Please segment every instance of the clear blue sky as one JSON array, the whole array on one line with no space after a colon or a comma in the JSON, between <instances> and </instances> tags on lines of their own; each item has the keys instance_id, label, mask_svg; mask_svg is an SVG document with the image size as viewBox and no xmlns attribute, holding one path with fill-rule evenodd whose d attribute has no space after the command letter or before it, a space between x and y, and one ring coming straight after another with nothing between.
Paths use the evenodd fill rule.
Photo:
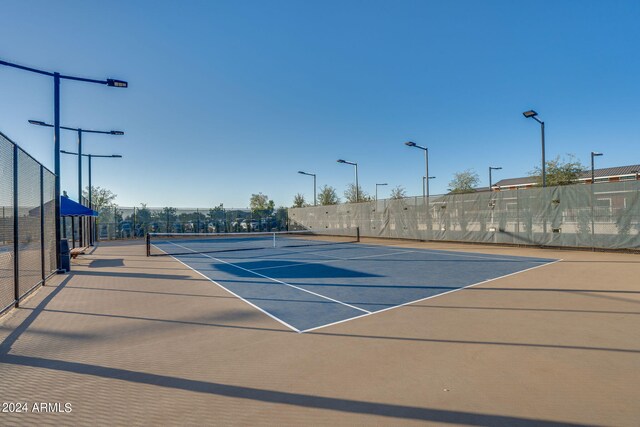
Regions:
<instances>
[{"instance_id":1,"label":"clear blue sky","mask_svg":"<svg viewBox=\"0 0 640 427\"><path fill-rule=\"evenodd\" d=\"M445 192L454 172L472 168L480 174L482 186L488 183L488 166L503 166L494 179L527 175L540 161L539 125L520 114L533 107L547 124L547 157L573 152L586 165L591 150L606 153L596 161L602 167L640 163L640 3L636 1L280 1L107 1L3 1L0 31L0 58L20 64L94 78L117 77L131 82L127 90L64 81L62 89L62 125L127 132L124 137L86 135L84 152L125 155L123 160L94 160L93 183L116 192L119 205L198 207L218 205L246 207L251 193L264 192L279 205L290 205L297 191L312 199L312 179L295 173L301 169L318 174L318 184L335 186L341 194L353 178L353 168L335 163L338 157L359 162L361 187L373 194L376 183L387 182L380 195L384 198L393 185L403 185L411 196L421 194L422 152L402 145L407 139L430 147L431 194ZM53 121L52 79L0 66L0 130L53 169L52 131L27 124L28 118ZM73 197L77 193L76 158L63 156L62 187ZM76 135L64 132L62 149L76 150Z\"/></svg>"}]
</instances>

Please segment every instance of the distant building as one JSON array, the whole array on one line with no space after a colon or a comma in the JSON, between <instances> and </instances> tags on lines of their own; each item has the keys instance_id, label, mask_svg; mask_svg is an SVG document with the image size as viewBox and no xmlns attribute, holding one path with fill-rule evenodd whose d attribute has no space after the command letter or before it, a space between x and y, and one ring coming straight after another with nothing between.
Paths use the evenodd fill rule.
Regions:
<instances>
[{"instance_id":1,"label":"distant building","mask_svg":"<svg viewBox=\"0 0 640 427\"><path fill-rule=\"evenodd\" d=\"M631 180L640 180L640 164L632 165L607 168L597 169L594 170L595 183L606 182L615 182ZM520 178L510 178L501 180L492 185L491 191L500 191L522 189L530 188L536 186L536 177L522 177ZM578 179L579 183L591 184L591 170L583 171ZM480 188L475 191L481 191Z\"/></svg>"}]
</instances>

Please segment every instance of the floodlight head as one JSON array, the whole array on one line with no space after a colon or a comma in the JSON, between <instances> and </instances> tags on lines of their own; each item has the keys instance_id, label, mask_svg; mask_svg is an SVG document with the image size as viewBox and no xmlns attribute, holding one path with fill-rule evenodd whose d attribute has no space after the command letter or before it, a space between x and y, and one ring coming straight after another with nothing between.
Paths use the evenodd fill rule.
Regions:
<instances>
[{"instance_id":1,"label":"floodlight head","mask_svg":"<svg viewBox=\"0 0 640 427\"><path fill-rule=\"evenodd\" d=\"M109 134L114 135L124 135L124 132L122 131L116 131L113 130L109 132L111 133Z\"/></svg>"},{"instance_id":2,"label":"floodlight head","mask_svg":"<svg viewBox=\"0 0 640 427\"><path fill-rule=\"evenodd\" d=\"M533 110L528 110L530 111L523 112L524 117L527 118L535 117L539 114L537 112Z\"/></svg>"},{"instance_id":3,"label":"floodlight head","mask_svg":"<svg viewBox=\"0 0 640 427\"><path fill-rule=\"evenodd\" d=\"M602 156L603 154L604 153L596 152L591 152L591 155L594 156Z\"/></svg>"},{"instance_id":4,"label":"floodlight head","mask_svg":"<svg viewBox=\"0 0 640 427\"><path fill-rule=\"evenodd\" d=\"M114 79L107 79L107 86L113 87L126 88L128 87L128 83L125 81L118 80Z\"/></svg>"},{"instance_id":5,"label":"floodlight head","mask_svg":"<svg viewBox=\"0 0 640 427\"><path fill-rule=\"evenodd\" d=\"M409 142L405 142L405 145L411 147L415 147L416 145L416 143L411 141L407 141Z\"/></svg>"},{"instance_id":6,"label":"floodlight head","mask_svg":"<svg viewBox=\"0 0 640 427\"><path fill-rule=\"evenodd\" d=\"M67 151L63 150L60 150L60 152L64 154L77 155L77 153Z\"/></svg>"},{"instance_id":7,"label":"floodlight head","mask_svg":"<svg viewBox=\"0 0 640 427\"><path fill-rule=\"evenodd\" d=\"M110 157L117 158L121 158L124 156L120 155L113 155Z\"/></svg>"},{"instance_id":8,"label":"floodlight head","mask_svg":"<svg viewBox=\"0 0 640 427\"><path fill-rule=\"evenodd\" d=\"M501 167L490 167L490 169L495 170L500 170L503 168Z\"/></svg>"},{"instance_id":9,"label":"floodlight head","mask_svg":"<svg viewBox=\"0 0 640 427\"><path fill-rule=\"evenodd\" d=\"M298 171L299 174L306 174L306 173L302 171Z\"/></svg>"},{"instance_id":10,"label":"floodlight head","mask_svg":"<svg viewBox=\"0 0 640 427\"><path fill-rule=\"evenodd\" d=\"M347 162L343 159L338 159L337 162L340 163L345 163Z\"/></svg>"},{"instance_id":11,"label":"floodlight head","mask_svg":"<svg viewBox=\"0 0 640 427\"><path fill-rule=\"evenodd\" d=\"M35 125L50 127L52 127L53 126L42 121L32 120L28 120L29 123Z\"/></svg>"}]
</instances>

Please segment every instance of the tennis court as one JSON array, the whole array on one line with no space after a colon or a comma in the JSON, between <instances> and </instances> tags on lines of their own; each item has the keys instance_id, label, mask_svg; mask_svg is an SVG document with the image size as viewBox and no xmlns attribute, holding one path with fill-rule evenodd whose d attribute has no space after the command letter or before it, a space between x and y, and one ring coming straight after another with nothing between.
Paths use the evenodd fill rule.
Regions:
<instances>
[{"instance_id":1,"label":"tennis court","mask_svg":"<svg viewBox=\"0 0 640 427\"><path fill-rule=\"evenodd\" d=\"M173 235L157 233L150 243L150 254L169 255L257 309L295 331L306 332L370 315L553 263L559 259L526 257L405 248L358 243L353 236L310 236L292 233L269 233L198 236Z\"/></svg>"}]
</instances>

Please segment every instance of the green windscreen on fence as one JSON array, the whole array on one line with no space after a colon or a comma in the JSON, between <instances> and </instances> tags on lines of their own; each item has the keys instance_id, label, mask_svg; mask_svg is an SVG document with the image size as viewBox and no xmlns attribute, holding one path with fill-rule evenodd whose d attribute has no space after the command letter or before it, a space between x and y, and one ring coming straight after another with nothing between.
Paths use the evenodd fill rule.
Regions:
<instances>
[{"instance_id":1,"label":"green windscreen on fence","mask_svg":"<svg viewBox=\"0 0 640 427\"><path fill-rule=\"evenodd\" d=\"M516 190L435 196L428 199L421 197L382 200L352 204L343 204L289 209L289 226L293 229L320 229L347 230L359 227L361 236L426 240L570 247L583 247L609 249L640 249L640 180L627 181Z\"/></svg>"}]
</instances>

